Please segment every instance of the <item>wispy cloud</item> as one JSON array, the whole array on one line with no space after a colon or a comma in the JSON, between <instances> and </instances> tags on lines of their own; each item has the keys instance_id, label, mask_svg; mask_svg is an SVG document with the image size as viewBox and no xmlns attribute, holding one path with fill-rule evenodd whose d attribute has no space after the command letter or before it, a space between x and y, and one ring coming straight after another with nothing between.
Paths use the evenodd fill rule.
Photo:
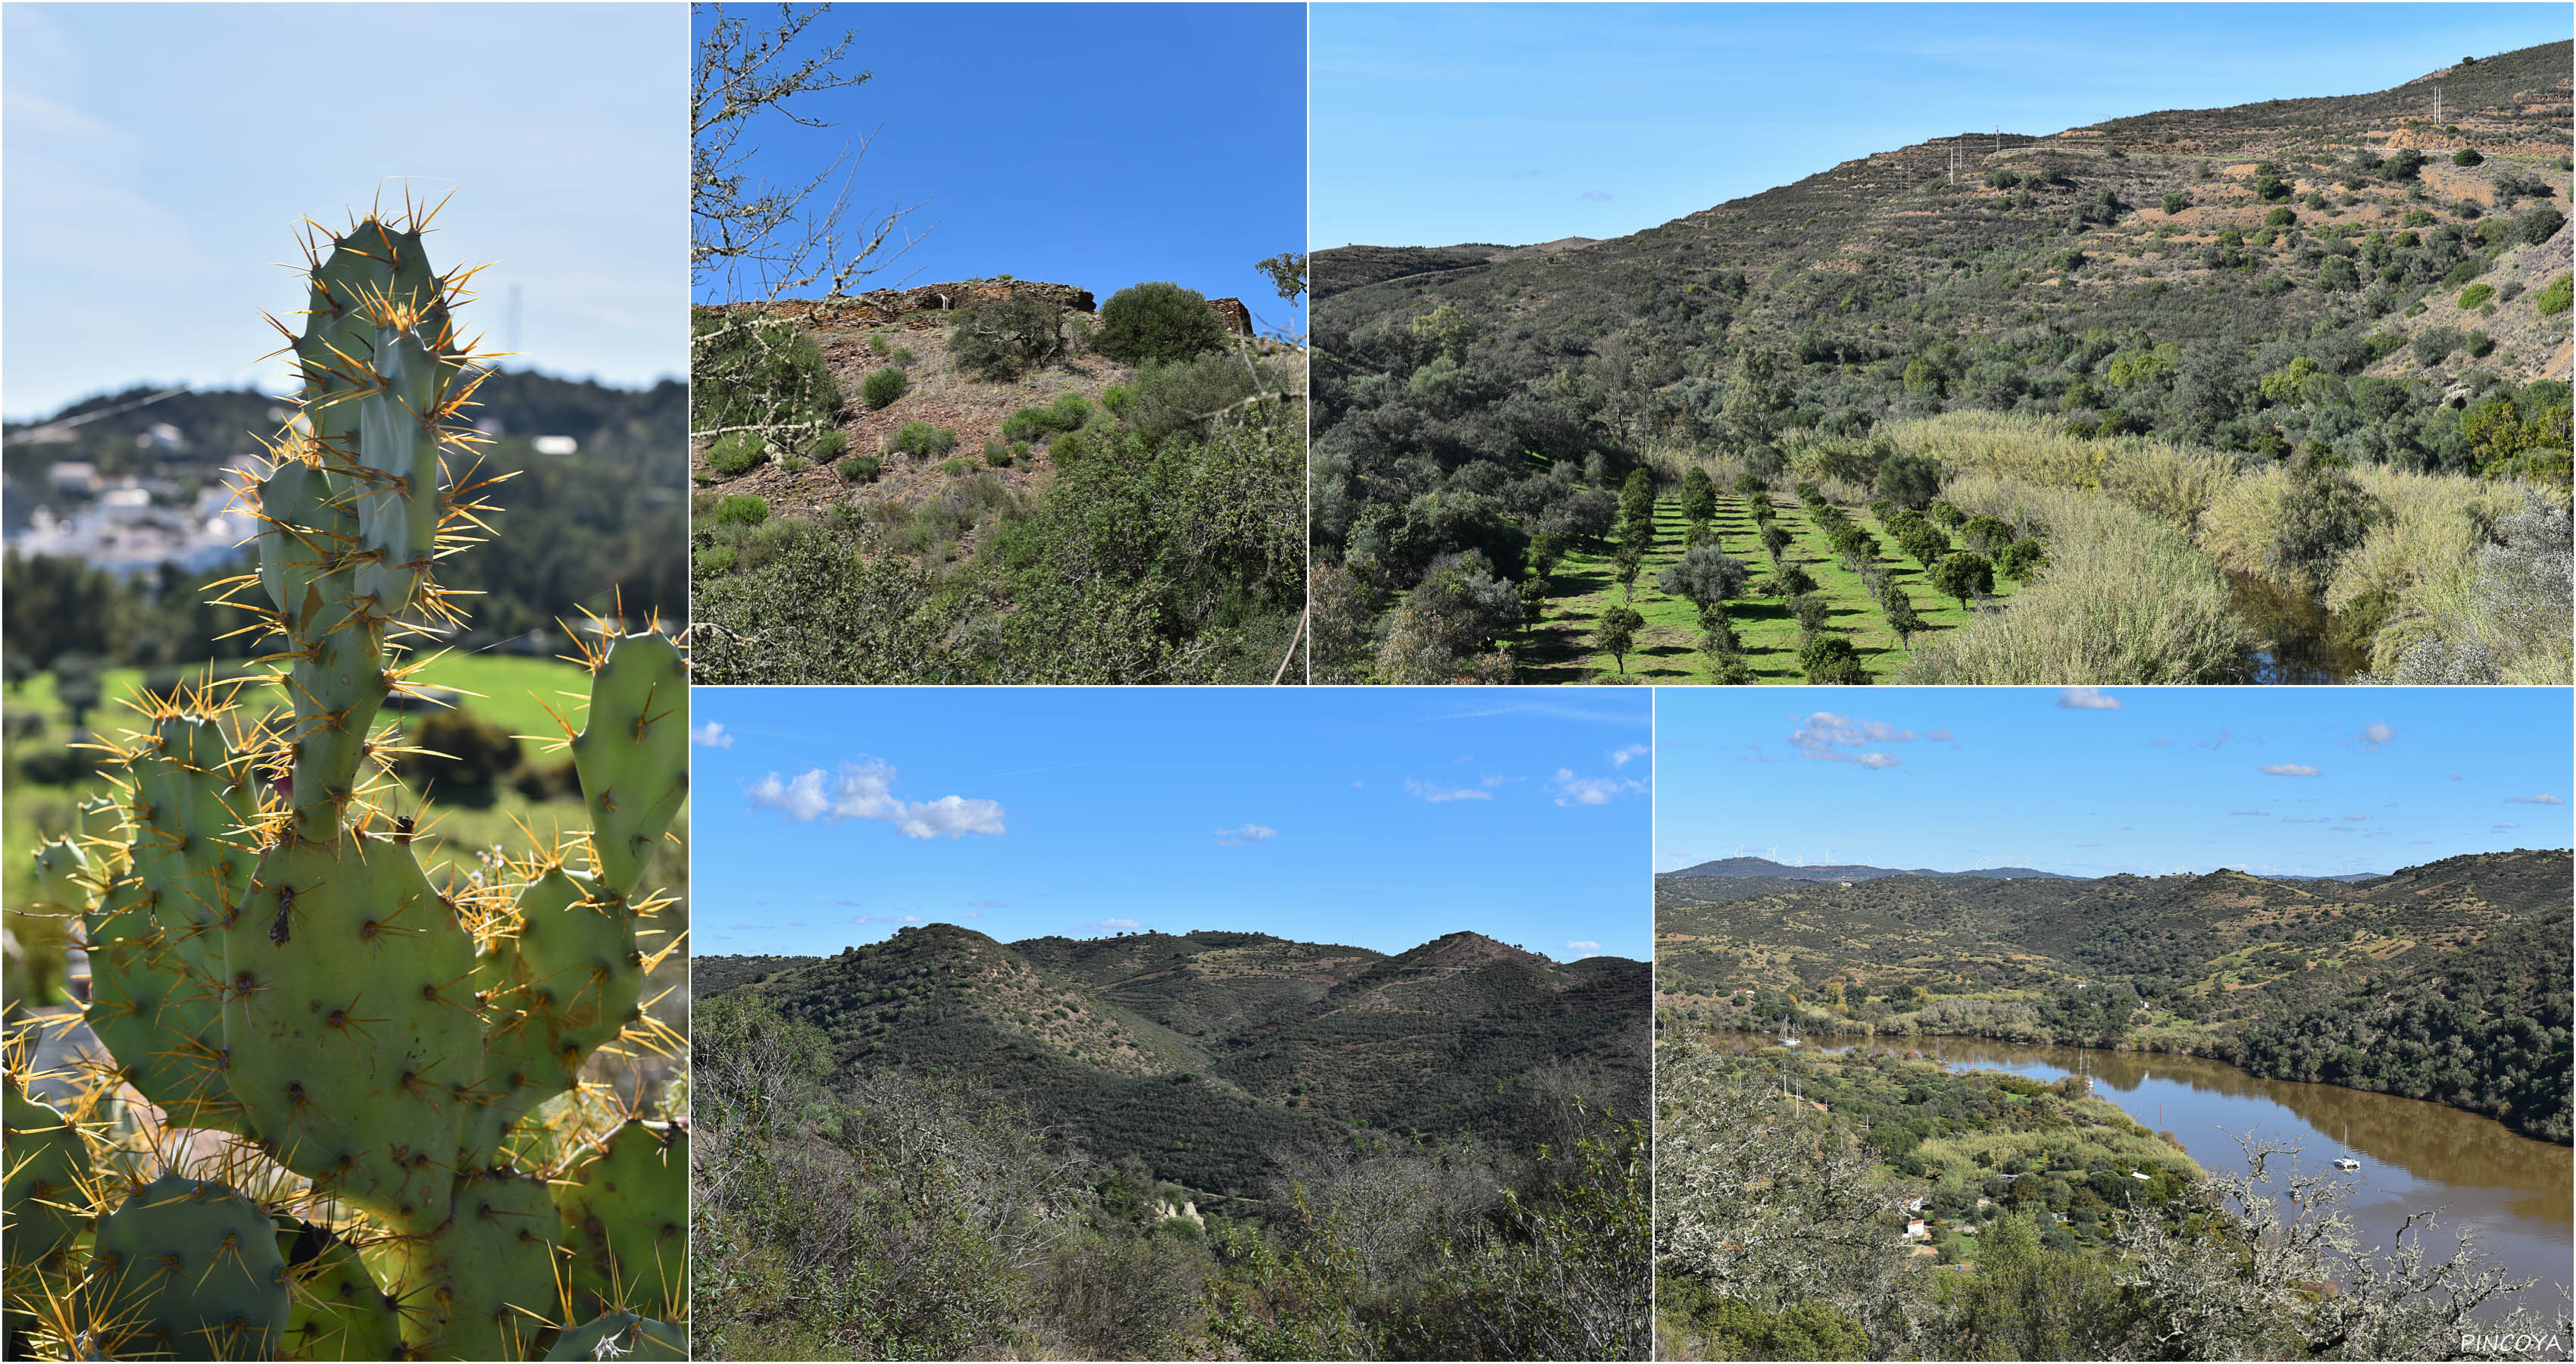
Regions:
<instances>
[{"instance_id":1,"label":"wispy cloud","mask_svg":"<svg viewBox=\"0 0 2576 1364\"><path fill-rule=\"evenodd\" d=\"M2274 764L2261 766L2258 770L2267 775L2290 777L2315 777L2319 775L2319 770L2312 766L2297 764Z\"/></svg>"},{"instance_id":2,"label":"wispy cloud","mask_svg":"<svg viewBox=\"0 0 2576 1364\"><path fill-rule=\"evenodd\" d=\"M1593 202L1608 202L1612 200L1613 196L1607 192L1596 189L1589 189L1576 196L1581 200Z\"/></svg>"},{"instance_id":3,"label":"wispy cloud","mask_svg":"<svg viewBox=\"0 0 2576 1364\"><path fill-rule=\"evenodd\" d=\"M978 900L965 902L968 907L979 909L1008 907L1011 902L996 900Z\"/></svg>"},{"instance_id":4,"label":"wispy cloud","mask_svg":"<svg viewBox=\"0 0 2576 1364\"><path fill-rule=\"evenodd\" d=\"M1215 831L1215 839L1220 845L1233 846L1266 841L1275 837L1277 832L1274 828L1248 822L1240 827Z\"/></svg>"},{"instance_id":5,"label":"wispy cloud","mask_svg":"<svg viewBox=\"0 0 2576 1364\"><path fill-rule=\"evenodd\" d=\"M1559 806L1589 805L1594 806L1607 804L1618 795L1646 791L1645 784L1632 779L1614 777L1594 778L1578 778L1571 769L1560 768L1548 786Z\"/></svg>"},{"instance_id":6,"label":"wispy cloud","mask_svg":"<svg viewBox=\"0 0 2576 1364\"><path fill-rule=\"evenodd\" d=\"M1910 730L1876 721L1829 712L1815 712L1787 737L1790 743L1812 760L1853 762L1875 771L1900 765L1900 760L1889 754L1852 752L1867 745L1915 742L1918 736Z\"/></svg>"},{"instance_id":7,"label":"wispy cloud","mask_svg":"<svg viewBox=\"0 0 2576 1364\"><path fill-rule=\"evenodd\" d=\"M1563 946L1574 960L1601 953L1601 946L1598 942L1587 940L1567 940Z\"/></svg>"},{"instance_id":8,"label":"wispy cloud","mask_svg":"<svg viewBox=\"0 0 2576 1364\"><path fill-rule=\"evenodd\" d=\"M2491 828L2495 831L2509 831L2519 828L2518 823L2507 821L2493 824Z\"/></svg>"},{"instance_id":9,"label":"wispy cloud","mask_svg":"<svg viewBox=\"0 0 2576 1364\"><path fill-rule=\"evenodd\" d=\"M996 801L949 795L930 802L907 802L890 793L897 770L880 760L842 763L834 775L815 768L790 779L773 772L744 788L746 797L757 807L775 810L801 822L865 819L892 823L901 834L915 839L958 838L970 833L997 836L1006 832L1003 807Z\"/></svg>"},{"instance_id":10,"label":"wispy cloud","mask_svg":"<svg viewBox=\"0 0 2576 1364\"><path fill-rule=\"evenodd\" d=\"M884 924L917 925L926 921L917 916L907 914L883 916L873 915L854 916L848 921L853 924L862 926Z\"/></svg>"},{"instance_id":11,"label":"wispy cloud","mask_svg":"<svg viewBox=\"0 0 2576 1364\"><path fill-rule=\"evenodd\" d=\"M1097 933L1104 932L1135 930L1141 927L1139 921L1123 918L1109 918L1087 922L1079 926L1081 929Z\"/></svg>"},{"instance_id":12,"label":"wispy cloud","mask_svg":"<svg viewBox=\"0 0 2576 1364\"><path fill-rule=\"evenodd\" d=\"M2260 817L2268 815L2267 811L2255 810L2232 809L2226 813L2231 816Z\"/></svg>"},{"instance_id":13,"label":"wispy cloud","mask_svg":"<svg viewBox=\"0 0 2576 1364\"><path fill-rule=\"evenodd\" d=\"M2520 796L2507 798L2506 803L2552 806L2564 805L2566 801L2558 796L2544 793L2530 796Z\"/></svg>"},{"instance_id":14,"label":"wispy cloud","mask_svg":"<svg viewBox=\"0 0 2576 1364\"><path fill-rule=\"evenodd\" d=\"M1493 797L1489 790L1465 788L1446 788L1436 784L1409 778L1403 784L1407 793L1431 803L1441 803L1460 800L1477 800L1490 801Z\"/></svg>"},{"instance_id":15,"label":"wispy cloud","mask_svg":"<svg viewBox=\"0 0 2576 1364\"><path fill-rule=\"evenodd\" d=\"M2066 687L2060 689L2057 700L2057 707L2071 709L2098 710L2122 710L2121 703L2116 698L2105 695L2096 687Z\"/></svg>"},{"instance_id":16,"label":"wispy cloud","mask_svg":"<svg viewBox=\"0 0 2576 1364\"><path fill-rule=\"evenodd\" d=\"M2382 722L2375 722L2363 728L2358 737L2358 741L2367 748L2375 750L2392 741L2397 735L2397 731L2394 727Z\"/></svg>"},{"instance_id":17,"label":"wispy cloud","mask_svg":"<svg viewBox=\"0 0 2576 1364\"><path fill-rule=\"evenodd\" d=\"M1651 751L1651 746L1646 744L1632 744L1614 751L1609 755L1614 767L1623 767L1633 759L1648 755Z\"/></svg>"},{"instance_id":18,"label":"wispy cloud","mask_svg":"<svg viewBox=\"0 0 2576 1364\"><path fill-rule=\"evenodd\" d=\"M711 721L702 726L692 728L690 732L692 742L695 746L720 749L729 749L734 746L735 736L726 732L723 723Z\"/></svg>"}]
</instances>

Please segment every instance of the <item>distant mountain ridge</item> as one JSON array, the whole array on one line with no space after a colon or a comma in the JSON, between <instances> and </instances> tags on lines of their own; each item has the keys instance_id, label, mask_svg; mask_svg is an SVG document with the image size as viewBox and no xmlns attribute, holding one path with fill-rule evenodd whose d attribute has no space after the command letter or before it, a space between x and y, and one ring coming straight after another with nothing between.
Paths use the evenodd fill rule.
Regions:
<instances>
[{"instance_id":1,"label":"distant mountain ridge","mask_svg":"<svg viewBox=\"0 0 2576 1364\"><path fill-rule=\"evenodd\" d=\"M1162 1176L1215 1195L1257 1192L1277 1150L1354 1126L1520 1147L1532 1139L1532 1105L1571 1093L1626 1114L1643 1113L1650 982L1646 963L1606 956L1561 963L1472 932L1453 933L1399 954L1243 932L1135 933L1105 938L1040 937L1007 944L959 925L933 924L823 958L699 957L692 977L702 998L753 993L785 1017L822 1028L842 1066L894 1066L964 1077L1021 1103L1101 1157L1139 1156Z\"/></svg>"},{"instance_id":2,"label":"distant mountain ridge","mask_svg":"<svg viewBox=\"0 0 2576 1364\"><path fill-rule=\"evenodd\" d=\"M1858 881L1904 876L1944 879L1966 878L2087 880L2098 879L2017 866L1946 871L1926 869L1888 869L1863 864L1787 865L1756 857L1732 857L1710 861L1657 875L1661 878L1757 878L1790 881ZM2249 871L2244 874L2281 882L2335 881L2358 885L2383 878L2390 873L2359 872L2324 875L2258 873Z\"/></svg>"},{"instance_id":3,"label":"distant mountain ridge","mask_svg":"<svg viewBox=\"0 0 2576 1364\"><path fill-rule=\"evenodd\" d=\"M2042 879L2085 879L2020 866L1953 871L1922 869L1897 870L1857 864L1790 866L1759 857L1731 857L1697 864L1687 868L1660 874L1660 878L1766 878L1794 881L1858 881L1900 876L1935 878Z\"/></svg>"}]
</instances>

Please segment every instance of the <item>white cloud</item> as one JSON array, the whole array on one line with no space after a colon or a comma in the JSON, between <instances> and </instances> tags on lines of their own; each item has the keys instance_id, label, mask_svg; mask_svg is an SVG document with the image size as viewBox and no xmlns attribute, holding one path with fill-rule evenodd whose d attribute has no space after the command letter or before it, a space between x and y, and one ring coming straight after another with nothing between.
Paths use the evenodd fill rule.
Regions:
<instances>
[{"instance_id":1,"label":"white cloud","mask_svg":"<svg viewBox=\"0 0 2576 1364\"><path fill-rule=\"evenodd\" d=\"M2255 810L2232 809L2226 813L2231 816L2251 816L2258 817L2268 815L2267 811Z\"/></svg>"},{"instance_id":2,"label":"white cloud","mask_svg":"<svg viewBox=\"0 0 2576 1364\"><path fill-rule=\"evenodd\" d=\"M692 742L695 746L722 749L729 749L734 746L735 736L725 732L725 727L720 723L711 721L704 725L693 728L690 732Z\"/></svg>"},{"instance_id":3,"label":"white cloud","mask_svg":"<svg viewBox=\"0 0 2576 1364\"><path fill-rule=\"evenodd\" d=\"M2527 804L2549 806L2562 805L2566 803L2563 798L2548 794L2507 798L2506 803Z\"/></svg>"},{"instance_id":4,"label":"white cloud","mask_svg":"<svg viewBox=\"0 0 2576 1364\"><path fill-rule=\"evenodd\" d=\"M1109 918L1083 923L1080 928L1094 933L1135 930L1141 927L1139 921L1125 918Z\"/></svg>"},{"instance_id":5,"label":"white cloud","mask_svg":"<svg viewBox=\"0 0 2576 1364\"><path fill-rule=\"evenodd\" d=\"M1928 732L1925 737L1928 741L1939 742L1956 742L1954 734L1946 727L1939 727Z\"/></svg>"},{"instance_id":6,"label":"white cloud","mask_svg":"<svg viewBox=\"0 0 2576 1364\"><path fill-rule=\"evenodd\" d=\"M2262 766L2257 770L2268 775L2291 777L2315 777L2319 775L2319 770L2312 766L2296 764L2275 764Z\"/></svg>"},{"instance_id":7,"label":"white cloud","mask_svg":"<svg viewBox=\"0 0 2576 1364\"><path fill-rule=\"evenodd\" d=\"M1644 744L1633 744L1617 750L1610 754L1614 767L1623 767L1632 759L1646 755L1651 752L1651 746Z\"/></svg>"},{"instance_id":8,"label":"white cloud","mask_svg":"<svg viewBox=\"0 0 2576 1364\"><path fill-rule=\"evenodd\" d=\"M1898 760L1887 754L1858 754L1841 751L1871 744L1914 742L1918 738L1912 731L1880 722L1829 712L1815 712L1787 738L1811 760L1854 762L1869 769L1882 769L1898 765Z\"/></svg>"},{"instance_id":9,"label":"white cloud","mask_svg":"<svg viewBox=\"0 0 2576 1364\"><path fill-rule=\"evenodd\" d=\"M2366 746L2375 750L2396 738L2397 731L2391 726L2381 722L2374 722L2363 729L2360 734L2360 741Z\"/></svg>"},{"instance_id":10,"label":"white cloud","mask_svg":"<svg viewBox=\"0 0 2576 1364\"><path fill-rule=\"evenodd\" d=\"M2519 827L2518 823L2509 822L2498 822L2491 827L2496 831L2504 831L2516 829Z\"/></svg>"},{"instance_id":11,"label":"white cloud","mask_svg":"<svg viewBox=\"0 0 2576 1364\"><path fill-rule=\"evenodd\" d=\"M1006 832L1003 807L996 801L950 795L925 803L908 802L890 794L896 770L879 759L844 763L834 775L815 768L788 780L773 772L744 788L746 796L755 806L773 809L799 821L866 819L891 823L906 837L927 839L943 836L955 839L970 833L998 836Z\"/></svg>"},{"instance_id":12,"label":"white cloud","mask_svg":"<svg viewBox=\"0 0 2576 1364\"><path fill-rule=\"evenodd\" d=\"M1222 845L1233 846L1266 841L1276 836L1277 831L1273 828L1248 822L1237 828L1216 830L1215 838Z\"/></svg>"},{"instance_id":13,"label":"white cloud","mask_svg":"<svg viewBox=\"0 0 2576 1364\"><path fill-rule=\"evenodd\" d=\"M2060 708L2095 710L2118 710L2123 707L2117 699L2103 694L2096 687L2066 687L2060 689L2057 704Z\"/></svg>"},{"instance_id":14,"label":"white cloud","mask_svg":"<svg viewBox=\"0 0 2576 1364\"><path fill-rule=\"evenodd\" d=\"M2365 814L2348 814L2342 817L2346 822L2359 822L2368 820L2370 817Z\"/></svg>"},{"instance_id":15,"label":"white cloud","mask_svg":"<svg viewBox=\"0 0 2576 1364\"><path fill-rule=\"evenodd\" d=\"M1492 800L1492 793L1486 790L1444 788L1437 785L1408 778L1403 784L1406 792L1433 804L1459 800Z\"/></svg>"},{"instance_id":16,"label":"white cloud","mask_svg":"<svg viewBox=\"0 0 2576 1364\"><path fill-rule=\"evenodd\" d=\"M1595 778L1578 778L1571 769L1560 768L1549 785L1558 806L1591 805L1605 805L1619 794L1641 792L1647 789L1644 784L1633 779L1613 777Z\"/></svg>"},{"instance_id":17,"label":"white cloud","mask_svg":"<svg viewBox=\"0 0 2576 1364\"><path fill-rule=\"evenodd\" d=\"M1578 195L1579 199L1592 202L1609 202L1613 196L1607 192L1596 189L1589 189Z\"/></svg>"},{"instance_id":18,"label":"white cloud","mask_svg":"<svg viewBox=\"0 0 2576 1364\"><path fill-rule=\"evenodd\" d=\"M1564 946L1574 959L1600 954L1601 946L1598 942L1586 940L1567 940Z\"/></svg>"}]
</instances>

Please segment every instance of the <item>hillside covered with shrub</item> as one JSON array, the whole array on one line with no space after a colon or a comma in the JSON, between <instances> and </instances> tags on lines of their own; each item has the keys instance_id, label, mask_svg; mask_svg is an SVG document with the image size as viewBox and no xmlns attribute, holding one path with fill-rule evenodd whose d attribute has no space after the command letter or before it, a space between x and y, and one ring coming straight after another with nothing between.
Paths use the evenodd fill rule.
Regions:
<instances>
[{"instance_id":1,"label":"hillside covered with shrub","mask_svg":"<svg viewBox=\"0 0 2576 1364\"><path fill-rule=\"evenodd\" d=\"M2458 856L2360 882L2271 880L2227 869L2203 875L2012 881L1894 877L1845 884L1659 876L1657 881L1658 993L1685 1017L1718 1026L1894 1036L1943 1034L2180 1052L2222 1058L2257 1074L2422 1098L2494 1116L2532 1137L2571 1141L2571 858L2561 849Z\"/></svg>"},{"instance_id":2,"label":"hillside covered with shrub","mask_svg":"<svg viewBox=\"0 0 2576 1364\"><path fill-rule=\"evenodd\" d=\"M1158 1175L1209 1195L1253 1195L1283 1148L1358 1128L1445 1138L1466 1134L1514 1150L1528 1145L1527 1105L1578 1093L1592 1105L1632 1116L1641 1111L1648 977L1643 963L1601 956L1560 964L1466 932L1394 956L1244 933L1135 934L1098 939L1038 938L1008 945L958 926L933 925L808 963L741 975L716 957L700 970L700 990L757 997L785 1019L821 1028L842 1067L907 1069L967 1078L1068 1127L1094 1155L1143 1159Z\"/></svg>"},{"instance_id":3,"label":"hillside covered with shrub","mask_svg":"<svg viewBox=\"0 0 2576 1364\"><path fill-rule=\"evenodd\" d=\"M2384 680L2434 683L2569 682L2570 45L2560 43L2463 63L2379 94L2143 114L2040 138L2007 133L1940 138L1858 160L1625 237L1529 247L1350 247L1315 255L1314 643L1317 680L2058 683Z\"/></svg>"},{"instance_id":4,"label":"hillside covered with shrub","mask_svg":"<svg viewBox=\"0 0 2576 1364\"><path fill-rule=\"evenodd\" d=\"M1304 358L1297 346L1240 334L1241 304L1158 282L1118 291L1095 314L1084 291L1005 278L820 305L783 303L697 310L692 575L704 621L697 662L710 683L1067 682L1071 683L1304 681L1303 655L1290 656L1303 605Z\"/></svg>"}]
</instances>

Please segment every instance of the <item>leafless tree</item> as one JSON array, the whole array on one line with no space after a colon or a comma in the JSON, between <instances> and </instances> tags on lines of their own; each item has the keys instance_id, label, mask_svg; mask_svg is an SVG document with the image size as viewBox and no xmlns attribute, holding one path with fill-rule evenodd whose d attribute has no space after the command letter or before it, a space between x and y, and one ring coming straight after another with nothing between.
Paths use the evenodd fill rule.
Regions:
<instances>
[{"instance_id":1,"label":"leafless tree","mask_svg":"<svg viewBox=\"0 0 2576 1364\"><path fill-rule=\"evenodd\" d=\"M918 239L906 223L919 204L851 216L856 171L875 135L845 148L831 163L809 177L777 182L760 173L755 124L775 118L806 129L834 126L811 111L812 96L865 85L873 73L846 67L852 34L799 51L808 30L828 7L799 9L782 3L775 23L762 31L720 5L699 7L717 16L695 55L692 109L692 273L694 291L735 307L692 330L692 380L712 392L735 388L754 370L770 369L781 349L795 344L795 325L828 314L873 276L892 266ZM739 414L721 425L694 419L692 436L706 440L735 431L756 431L766 442L816 434L820 420L743 419Z\"/></svg>"}]
</instances>

